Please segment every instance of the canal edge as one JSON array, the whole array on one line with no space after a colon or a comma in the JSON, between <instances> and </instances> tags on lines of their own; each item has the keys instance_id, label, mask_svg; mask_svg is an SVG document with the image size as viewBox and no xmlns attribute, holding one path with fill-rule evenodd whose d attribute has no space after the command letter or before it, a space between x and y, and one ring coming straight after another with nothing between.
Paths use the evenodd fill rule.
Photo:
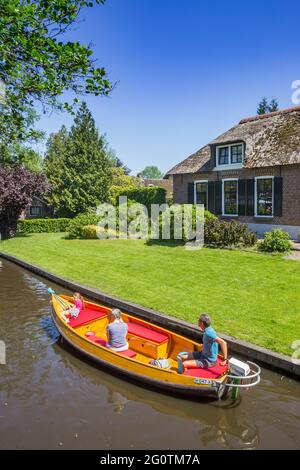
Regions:
<instances>
[{"instance_id":1,"label":"canal edge","mask_svg":"<svg viewBox=\"0 0 300 470\"><path fill-rule=\"evenodd\" d=\"M195 325L179 319L125 300L106 294L96 289L90 288L51 273L39 267L6 253L0 252L0 258L10 261L39 276L55 283L67 289L74 291L79 291L85 296L93 300L107 304L138 316L142 319L149 320L160 326L172 329L178 333L186 336L197 341L201 340L201 334ZM240 354L249 360L257 361L262 365L281 374L285 374L300 381L300 365L295 364L289 356L277 353L265 348L232 337L225 334L220 333L219 336L228 342L229 351Z\"/></svg>"}]
</instances>

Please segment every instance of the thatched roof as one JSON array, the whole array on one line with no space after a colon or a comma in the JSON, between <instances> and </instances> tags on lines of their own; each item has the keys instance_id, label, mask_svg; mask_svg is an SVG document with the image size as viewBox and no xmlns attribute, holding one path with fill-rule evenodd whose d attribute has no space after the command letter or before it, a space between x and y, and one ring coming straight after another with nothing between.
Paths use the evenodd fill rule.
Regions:
<instances>
[{"instance_id":1,"label":"thatched roof","mask_svg":"<svg viewBox=\"0 0 300 470\"><path fill-rule=\"evenodd\" d=\"M212 170L214 166L211 149L215 145L229 143L239 141L245 142L245 157L244 166L247 168L294 164L300 163L300 106L276 112L243 119L235 126L221 135L168 171L166 176L176 174L206 172Z\"/></svg>"}]
</instances>

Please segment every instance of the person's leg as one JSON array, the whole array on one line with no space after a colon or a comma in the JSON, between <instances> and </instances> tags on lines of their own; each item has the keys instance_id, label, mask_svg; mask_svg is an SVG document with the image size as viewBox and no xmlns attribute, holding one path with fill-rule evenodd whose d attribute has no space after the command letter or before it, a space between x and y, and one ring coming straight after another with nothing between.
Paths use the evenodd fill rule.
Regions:
<instances>
[{"instance_id":1,"label":"person's leg","mask_svg":"<svg viewBox=\"0 0 300 470\"><path fill-rule=\"evenodd\" d=\"M200 361L194 360L187 360L182 362L184 371L187 368L194 368L203 367L199 365Z\"/></svg>"},{"instance_id":2,"label":"person's leg","mask_svg":"<svg viewBox=\"0 0 300 470\"><path fill-rule=\"evenodd\" d=\"M183 363L185 361L194 359L193 358L193 353L182 352L177 355L178 371L178 373L181 374L184 372L184 368Z\"/></svg>"},{"instance_id":3,"label":"person's leg","mask_svg":"<svg viewBox=\"0 0 300 470\"><path fill-rule=\"evenodd\" d=\"M201 351L197 351L193 353L192 352L188 360L183 361L183 373L185 369L192 368L206 368L205 361L203 358L202 353Z\"/></svg>"},{"instance_id":4,"label":"person's leg","mask_svg":"<svg viewBox=\"0 0 300 470\"><path fill-rule=\"evenodd\" d=\"M70 310L69 308L69 311L71 319L75 318L76 319L78 317L79 313L80 312L78 308L74 307L73 306Z\"/></svg>"},{"instance_id":5,"label":"person's leg","mask_svg":"<svg viewBox=\"0 0 300 470\"><path fill-rule=\"evenodd\" d=\"M64 310L66 311L61 312L61 315L65 322L69 323L69 320L66 315L69 315L69 310Z\"/></svg>"}]
</instances>

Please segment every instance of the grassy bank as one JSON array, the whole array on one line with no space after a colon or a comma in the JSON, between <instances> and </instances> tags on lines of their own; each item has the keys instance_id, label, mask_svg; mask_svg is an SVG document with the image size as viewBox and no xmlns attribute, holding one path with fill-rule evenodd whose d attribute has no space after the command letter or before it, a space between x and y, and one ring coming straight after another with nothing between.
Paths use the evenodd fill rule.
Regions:
<instances>
[{"instance_id":1,"label":"grassy bank","mask_svg":"<svg viewBox=\"0 0 300 470\"><path fill-rule=\"evenodd\" d=\"M0 243L0 251L6 252L42 267L54 273L114 295L195 323L200 312L206 311L212 315L215 328L219 331L289 355L292 353L290 346L295 339L300 339L300 262L288 261L279 256L215 249L204 249L197 251L188 251L183 246L147 245L144 241L124 240L65 240L62 234L33 234L26 236L18 237Z\"/></svg>"}]
</instances>

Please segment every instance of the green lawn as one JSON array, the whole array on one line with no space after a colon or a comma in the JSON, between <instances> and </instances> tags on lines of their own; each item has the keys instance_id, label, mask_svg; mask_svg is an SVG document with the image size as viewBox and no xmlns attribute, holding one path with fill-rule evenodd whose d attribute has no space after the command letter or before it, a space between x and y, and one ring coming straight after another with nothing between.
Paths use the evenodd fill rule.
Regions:
<instances>
[{"instance_id":1,"label":"green lawn","mask_svg":"<svg viewBox=\"0 0 300 470\"><path fill-rule=\"evenodd\" d=\"M9 253L46 269L54 273L114 295L195 323L199 314L204 311L212 315L215 328L219 331L289 355L292 353L290 346L295 339L300 339L300 262L285 260L281 257L255 253L213 249L204 249L197 251L186 250L183 246L147 245L144 241L126 240L65 240L62 234L34 234L1 242L0 251Z\"/></svg>"}]
</instances>

